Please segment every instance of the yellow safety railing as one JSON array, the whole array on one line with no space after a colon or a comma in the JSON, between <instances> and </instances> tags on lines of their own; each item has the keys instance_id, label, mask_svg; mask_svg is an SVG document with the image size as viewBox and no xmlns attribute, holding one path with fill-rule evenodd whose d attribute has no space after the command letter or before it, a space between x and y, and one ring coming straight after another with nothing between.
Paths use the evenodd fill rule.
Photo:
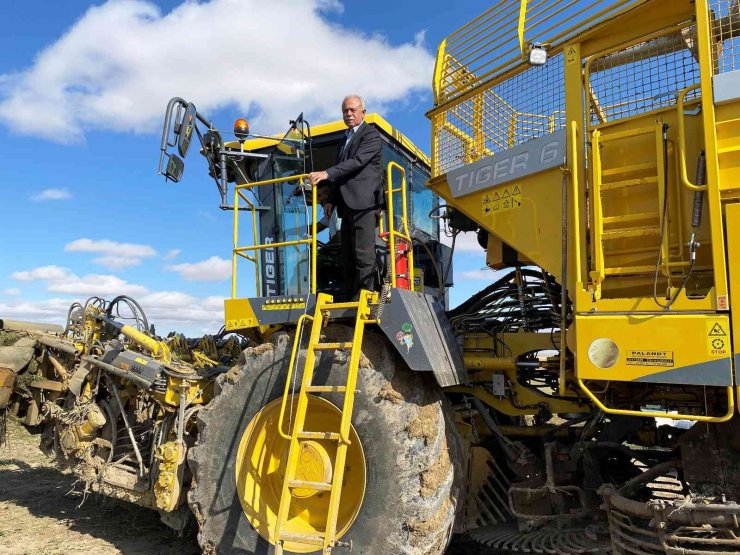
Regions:
<instances>
[{"instance_id":1,"label":"yellow safety railing","mask_svg":"<svg viewBox=\"0 0 740 555\"><path fill-rule=\"evenodd\" d=\"M386 193L387 201L388 236L389 251L390 255L389 264L391 264L391 286L395 289L397 279L395 268L396 244L397 239L401 239L407 243L408 247L409 269L409 284L411 289L413 289L414 283L414 272L413 245L408 226L407 197L407 191L406 170L396 162L390 161L387 166L387 189ZM402 206L401 223L404 232L399 232L395 226L395 217L393 195L400 192ZM396 169L401 175L401 187L393 188L393 173ZM383 220L381 217L380 230L382 236L384 233L384 227Z\"/></svg>"},{"instance_id":2,"label":"yellow safety railing","mask_svg":"<svg viewBox=\"0 0 740 555\"><path fill-rule=\"evenodd\" d=\"M255 182L239 184L234 189L234 205L232 268L232 298L236 298L237 292L237 266L238 256L255 263L256 292L261 290L261 281L260 266L256 256L256 251L275 248L275 249L301 245L310 245L311 293L315 294L317 289L316 265L317 247L317 188L312 186L312 214L310 238L272 243L256 243L258 235L257 228L257 208L247 197L244 191L257 187L301 180L308 178L308 174L299 174ZM240 199L245 202L252 216L252 231L255 244L247 246L239 246L238 240L239 230L239 221ZM252 256L246 253L255 252Z\"/></svg>"},{"instance_id":3,"label":"yellow safety railing","mask_svg":"<svg viewBox=\"0 0 740 555\"><path fill-rule=\"evenodd\" d=\"M551 52L557 51L568 39L581 32L636 5L643 4L647 0L552 0L547 2L522 0L503 0L496 3L483 14L445 38L439 47L434 76L435 103L440 104L452 99L491 79L521 64L531 43L547 44Z\"/></svg>"},{"instance_id":4,"label":"yellow safety railing","mask_svg":"<svg viewBox=\"0 0 740 555\"><path fill-rule=\"evenodd\" d=\"M676 420L688 420L702 422L710 422L719 423L728 421L734 416L735 408L734 387L726 387L728 408L727 412L721 416L675 414L663 412L619 409L607 407L585 384L582 379L578 378L577 380L580 387L599 409L606 413L611 414L627 416L634 416L650 418L666 418Z\"/></svg>"}]
</instances>

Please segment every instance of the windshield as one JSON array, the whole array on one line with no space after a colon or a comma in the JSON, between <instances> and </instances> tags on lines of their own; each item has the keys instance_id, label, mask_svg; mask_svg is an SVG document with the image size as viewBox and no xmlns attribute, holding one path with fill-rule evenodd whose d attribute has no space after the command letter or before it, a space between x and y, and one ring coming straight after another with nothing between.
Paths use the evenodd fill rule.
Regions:
<instances>
[{"instance_id":1,"label":"windshield","mask_svg":"<svg viewBox=\"0 0 740 555\"><path fill-rule=\"evenodd\" d=\"M257 192L262 208L259 213L259 227L261 243L278 243L306 239L308 235L309 209L301 189L299 180L289 180L271 185L258 187ZM262 296L268 296L298 294L307 294L310 289L309 245L303 244L273 249L263 249L261 252ZM267 152L268 158L258 166L254 179L260 181L292 176L306 173L305 136L301 116L295 126L291 127L279 142Z\"/></svg>"}]
</instances>

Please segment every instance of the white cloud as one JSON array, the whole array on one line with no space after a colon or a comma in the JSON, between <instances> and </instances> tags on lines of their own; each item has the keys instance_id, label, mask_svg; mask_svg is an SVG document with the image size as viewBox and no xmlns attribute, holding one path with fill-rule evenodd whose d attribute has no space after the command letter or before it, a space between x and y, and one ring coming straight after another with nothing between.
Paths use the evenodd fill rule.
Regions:
<instances>
[{"instance_id":1,"label":"white cloud","mask_svg":"<svg viewBox=\"0 0 740 555\"><path fill-rule=\"evenodd\" d=\"M93 263L100 265L113 270L122 269L140 264L141 260L140 258L116 256L103 256L92 260Z\"/></svg>"},{"instance_id":2,"label":"white cloud","mask_svg":"<svg viewBox=\"0 0 740 555\"><path fill-rule=\"evenodd\" d=\"M171 249L163 256L164 260L172 260L176 258L181 252L181 249Z\"/></svg>"},{"instance_id":3,"label":"white cloud","mask_svg":"<svg viewBox=\"0 0 740 555\"><path fill-rule=\"evenodd\" d=\"M149 245L129 243L124 243L108 240L93 240L86 238L82 238L71 242L66 245L64 250L70 252L89 252L102 254L108 256L112 256L138 258L149 257L157 255L157 251Z\"/></svg>"},{"instance_id":4,"label":"white cloud","mask_svg":"<svg viewBox=\"0 0 740 555\"><path fill-rule=\"evenodd\" d=\"M50 265L46 266L38 267L31 270L15 272L11 274L11 277L16 280L25 282L38 281L60 281L65 279L71 275L70 270L54 265Z\"/></svg>"},{"instance_id":5,"label":"white cloud","mask_svg":"<svg viewBox=\"0 0 740 555\"><path fill-rule=\"evenodd\" d=\"M94 240L87 238L82 238L71 242L66 245L64 250L68 252L86 252L104 255L91 260L94 263L113 270L119 270L140 264L143 258L155 256L159 253L149 245L130 243L124 243L108 240Z\"/></svg>"},{"instance_id":6,"label":"white cloud","mask_svg":"<svg viewBox=\"0 0 740 555\"><path fill-rule=\"evenodd\" d=\"M471 253L485 255L484 249L479 245L476 232L460 232L455 239L455 253ZM448 246L451 246L451 238L443 234L440 241Z\"/></svg>"},{"instance_id":7,"label":"white cloud","mask_svg":"<svg viewBox=\"0 0 740 555\"><path fill-rule=\"evenodd\" d=\"M493 281L494 277L494 271L487 269L479 269L475 270L463 271L455 276L456 280L474 280Z\"/></svg>"},{"instance_id":8,"label":"white cloud","mask_svg":"<svg viewBox=\"0 0 740 555\"><path fill-rule=\"evenodd\" d=\"M52 298L41 301L20 301L8 303L0 303L0 313L3 317L28 321L38 321L57 324L64 325L68 309L73 300L64 298Z\"/></svg>"},{"instance_id":9,"label":"white cloud","mask_svg":"<svg viewBox=\"0 0 740 555\"><path fill-rule=\"evenodd\" d=\"M164 336L170 331L178 331L190 336L198 336L206 333L215 334L223 325L223 299L217 305L212 301L216 297L197 298L178 292L154 292L136 298L145 312L150 323L155 325L157 332ZM72 302L85 299L81 297L72 297L66 298L57 297L40 301L0 302L0 315L6 318L54 323L64 325L67 312ZM113 298L111 293L107 298Z\"/></svg>"},{"instance_id":10,"label":"white cloud","mask_svg":"<svg viewBox=\"0 0 740 555\"><path fill-rule=\"evenodd\" d=\"M88 274L82 277L71 275L66 280L51 282L48 285L47 290L51 292L74 295L82 297L97 296L114 296L122 294L135 296L144 294L148 291L146 287L139 285L129 283L113 275Z\"/></svg>"},{"instance_id":11,"label":"white cloud","mask_svg":"<svg viewBox=\"0 0 740 555\"><path fill-rule=\"evenodd\" d=\"M285 127L289 118L304 110L311 121L339 119L339 102L348 91L359 91L367 98L369 111L380 111L389 102L407 99L409 94L429 89L434 59L418 35L402 45L392 45L380 35L367 35L354 28L344 28L325 19L326 10L341 10L340 2L323 0L295 0L291 2L266 2L259 0L214 0L203 2L186 1L164 15L153 2L142 0L112 0L90 8L64 35L37 54L31 66L16 73L0 75L0 120L19 134L40 134L65 143L83 140L86 131L98 129L131 132L154 132L161 123L164 109L170 97L181 96L194 102L204 114L226 107L251 117L255 132L276 132Z\"/></svg>"},{"instance_id":12,"label":"white cloud","mask_svg":"<svg viewBox=\"0 0 740 555\"><path fill-rule=\"evenodd\" d=\"M31 196L30 199L37 202L46 201L71 199L72 195L68 189L52 188L48 188L50 189L45 189L39 193ZM0 85L2 82L2 78L0 75Z\"/></svg>"},{"instance_id":13,"label":"white cloud","mask_svg":"<svg viewBox=\"0 0 740 555\"><path fill-rule=\"evenodd\" d=\"M180 274L180 276L186 280L193 281L221 281L230 277L232 270L232 262L217 256L213 256L205 260L195 263L186 263L167 266L166 269Z\"/></svg>"},{"instance_id":14,"label":"white cloud","mask_svg":"<svg viewBox=\"0 0 740 555\"><path fill-rule=\"evenodd\" d=\"M22 293L21 289L17 288L6 288L1 292L5 295L12 296L16 296L21 294Z\"/></svg>"},{"instance_id":15,"label":"white cloud","mask_svg":"<svg viewBox=\"0 0 740 555\"><path fill-rule=\"evenodd\" d=\"M74 295L81 297L98 296L114 296L122 294L135 296L148 293L148 289L142 285L132 284L113 275L88 274L80 277L65 268L51 265L11 274L12 278L22 282L41 281L47 282L47 291L55 293Z\"/></svg>"},{"instance_id":16,"label":"white cloud","mask_svg":"<svg viewBox=\"0 0 740 555\"><path fill-rule=\"evenodd\" d=\"M159 332L174 330L179 331L188 330L192 333L214 333L222 327L224 322L224 316L223 297L218 304L212 302L215 297L197 298L187 294L175 291L155 292L137 299L145 311L149 320L154 323Z\"/></svg>"}]
</instances>

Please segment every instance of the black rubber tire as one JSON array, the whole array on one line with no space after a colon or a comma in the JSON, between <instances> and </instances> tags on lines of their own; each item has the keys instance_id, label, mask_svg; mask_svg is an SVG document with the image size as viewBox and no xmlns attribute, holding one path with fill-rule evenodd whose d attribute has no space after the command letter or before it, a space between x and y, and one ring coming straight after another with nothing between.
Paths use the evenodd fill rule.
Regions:
<instances>
[{"instance_id":1,"label":"black rubber tire","mask_svg":"<svg viewBox=\"0 0 740 555\"><path fill-rule=\"evenodd\" d=\"M447 402L431 374L412 373L395 355L385 338L368 331L365 336L352 423L362 442L367 463L367 483L365 497L357 519L341 541L351 541L354 554L442 554L451 536L457 507L463 507L463 452ZM218 379L216 398L198 415L199 439L187 456L194 479L188 498L199 525L198 540L205 553L272 554L275 548L257 534L244 516L236 493L235 460L239 441L250 420L266 404L282 395L292 340L288 334L277 334L271 342L245 351L240 366ZM341 352L321 359L314 378L314 384L343 384L343 375L346 371L346 354ZM351 330L343 326L329 326L326 333L329 340L347 340ZM339 406L342 398L336 394L321 395Z\"/></svg>"}]
</instances>

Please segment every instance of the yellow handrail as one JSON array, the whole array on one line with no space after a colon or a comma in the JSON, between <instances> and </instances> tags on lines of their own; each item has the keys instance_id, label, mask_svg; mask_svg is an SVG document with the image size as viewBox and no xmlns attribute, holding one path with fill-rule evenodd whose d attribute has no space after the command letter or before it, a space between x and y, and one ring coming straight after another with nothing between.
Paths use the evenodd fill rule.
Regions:
<instances>
[{"instance_id":1,"label":"yellow handrail","mask_svg":"<svg viewBox=\"0 0 740 555\"><path fill-rule=\"evenodd\" d=\"M684 89L679 93L677 101L678 120L679 158L680 176L683 185L689 189L696 191L705 191L708 185L698 185L691 182L688 177L686 163L685 130L685 121L684 104L686 95L690 92L700 88L701 84L695 84Z\"/></svg>"},{"instance_id":2,"label":"yellow handrail","mask_svg":"<svg viewBox=\"0 0 740 555\"><path fill-rule=\"evenodd\" d=\"M413 290L414 276L413 246L408 227L407 210L406 177L406 172L404 168L394 161L390 161L387 166L387 193L388 215L388 226L389 246L391 270L391 287L396 288L395 256L396 256L395 244L396 236L408 243L409 269L408 268L410 288ZM402 202L402 213L401 217L403 233L399 233L395 228L395 223L393 203L393 194L400 191ZM402 176L400 188L393 188L393 170L398 169Z\"/></svg>"},{"instance_id":3,"label":"yellow handrail","mask_svg":"<svg viewBox=\"0 0 740 555\"><path fill-rule=\"evenodd\" d=\"M242 198L247 204L252 215L252 221L253 237L257 237L256 211L254 205L244 194L241 190L235 187L234 196L233 246L232 259L232 285L231 298L235 300L237 292L237 275L236 271L237 265L237 256L241 256L254 263L255 267L255 275L256 291L260 291L260 272L256 257L252 256L246 255L238 251L239 207L239 198Z\"/></svg>"},{"instance_id":4,"label":"yellow handrail","mask_svg":"<svg viewBox=\"0 0 740 555\"><path fill-rule=\"evenodd\" d=\"M579 386L583 390L599 409L608 414L654 418L666 418L676 420L689 420L701 422L710 422L719 423L728 421L733 417L735 410L734 391L732 386L727 387L728 405L728 409L725 415L721 416L695 415L673 414L663 412L651 411L641 411L609 408L587 387L581 378L577 378Z\"/></svg>"},{"instance_id":5,"label":"yellow handrail","mask_svg":"<svg viewBox=\"0 0 740 555\"><path fill-rule=\"evenodd\" d=\"M603 209L601 199L601 159L600 144L601 132L597 129L592 132L592 154L593 176L593 215L594 223L593 227L594 241L594 260L595 270L591 273L591 277L594 283L594 297L596 301L601 298L601 284L604 278L605 268L602 239L603 221Z\"/></svg>"},{"instance_id":6,"label":"yellow handrail","mask_svg":"<svg viewBox=\"0 0 740 555\"><path fill-rule=\"evenodd\" d=\"M244 255L245 251L257 251L270 248L282 248L299 245L311 244L311 293L315 294L317 290L316 262L317 252L317 187L312 187L312 206L311 237L307 239L301 239L276 243L256 243L257 239L256 208L247 198L242 191L262 186L294 181L298 181L308 178L309 174L299 174L254 182L235 185L234 208L233 244L232 261L232 298L236 298L237 256L241 256L255 263L256 271L256 291L260 290L260 271L256 256ZM238 247L238 224L239 198L243 199L248 205L252 216L254 245Z\"/></svg>"},{"instance_id":7,"label":"yellow handrail","mask_svg":"<svg viewBox=\"0 0 740 555\"><path fill-rule=\"evenodd\" d=\"M571 121L571 133L570 156L569 165L571 176L573 207L573 220L574 224L573 229L575 250L574 248L576 285L582 282L581 265L580 223L580 217L578 171L578 125L576 121ZM567 283L562 285L567 287ZM563 209L567 210L567 206Z\"/></svg>"},{"instance_id":8,"label":"yellow handrail","mask_svg":"<svg viewBox=\"0 0 740 555\"><path fill-rule=\"evenodd\" d=\"M278 425L278 432L283 439L291 440L291 436L287 434L283 431L283 426L284 416L295 364L303 326L306 320L314 320L313 316L306 314L302 314L299 318L296 325L295 338L292 349L288 369L288 373L286 377L286 383L282 399Z\"/></svg>"}]
</instances>

